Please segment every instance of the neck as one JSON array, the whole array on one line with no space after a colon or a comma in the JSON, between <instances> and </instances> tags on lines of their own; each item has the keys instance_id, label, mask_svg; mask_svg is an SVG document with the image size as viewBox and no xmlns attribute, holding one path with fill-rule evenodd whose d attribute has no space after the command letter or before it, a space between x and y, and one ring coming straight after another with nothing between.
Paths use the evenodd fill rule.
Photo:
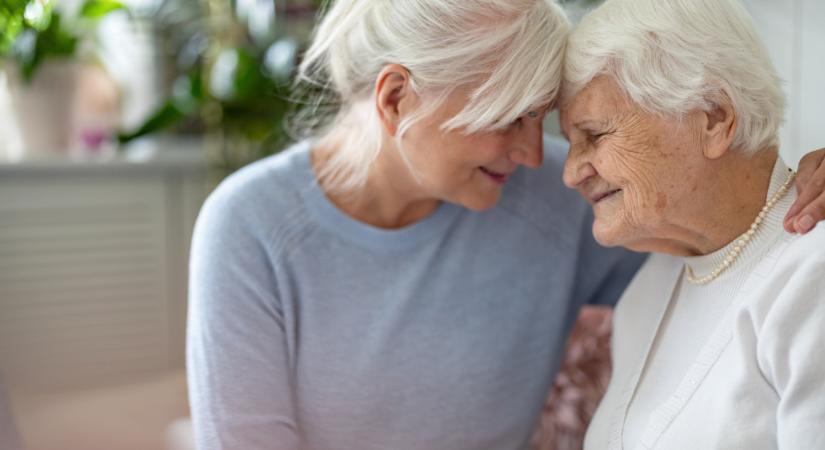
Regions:
<instances>
[{"instance_id":1,"label":"neck","mask_svg":"<svg viewBox=\"0 0 825 450\"><path fill-rule=\"evenodd\" d=\"M765 204L769 189L772 172L778 156L777 150L774 148L761 151L750 157L738 152L731 151L722 157L710 163L704 178L703 188L697 190L696 210L682 227L685 237L684 241L669 252L682 256L694 256L710 254L724 247L748 230Z\"/></svg>"},{"instance_id":2,"label":"neck","mask_svg":"<svg viewBox=\"0 0 825 450\"><path fill-rule=\"evenodd\" d=\"M364 186L353 192L340 193L327 191L327 196L336 207L351 217L359 221L379 228L398 229L418 222L433 214L441 203L436 199L415 195L421 188L409 173L396 150L383 147L370 169ZM340 151L335 143L324 142L312 151L311 158L313 168L316 174L334 152Z\"/></svg>"}]
</instances>

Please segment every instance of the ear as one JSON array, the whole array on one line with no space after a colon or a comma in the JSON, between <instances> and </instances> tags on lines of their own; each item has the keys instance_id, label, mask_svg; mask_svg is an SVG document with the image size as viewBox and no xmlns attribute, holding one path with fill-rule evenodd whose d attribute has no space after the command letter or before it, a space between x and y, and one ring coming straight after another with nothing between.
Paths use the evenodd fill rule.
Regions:
<instances>
[{"instance_id":1,"label":"ear","mask_svg":"<svg viewBox=\"0 0 825 450\"><path fill-rule=\"evenodd\" d=\"M415 101L416 96L411 87L411 80L409 71L403 66L396 64L389 64L382 69L377 78L375 88L375 106L379 117L386 132L391 136L395 136L400 122L411 103Z\"/></svg>"},{"instance_id":2,"label":"ear","mask_svg":"<svg viewBox=\"0 0 825 450\"><path fill-rule=\"evenodd\" d=\"M704 146L703 150L705 157L713 160L722 157L730 148L732 144L738 124L736 115L731 102L727 94L724 94L723 99L712 106L712 109L703 113L704 117L702 133L704 134Z\"/></svg>"}]
</instances>

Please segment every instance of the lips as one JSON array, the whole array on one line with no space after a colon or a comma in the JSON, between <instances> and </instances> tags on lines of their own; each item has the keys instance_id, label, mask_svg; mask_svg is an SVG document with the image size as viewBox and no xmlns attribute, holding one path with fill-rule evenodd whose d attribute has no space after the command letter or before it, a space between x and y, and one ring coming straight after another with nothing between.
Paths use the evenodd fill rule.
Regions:
<instances>
[{"instance_id":1,"label":"lips","mask_svg":"<svg viewBox=\"0 0 825 450\"><path fill-rule=\"evenodd\" d=\"M595 194L594 194L589 197L590 202L594 205L613 196L618 193L622 191L621 189L615 189L613 190L605 191Z\"/></svg>"},{"instance_id":2,"label":"lips","mask_svg":"<svg viewBox=\"0 0 825 450\"><path fill-rule=\"evenodd\" d=\"M511 172L508 173L498 172L492 170L484 167L480 167L479 170L486 175L491 179L498 184L504 184L507 180L511 174Z\"/></svg>"}]
</instances>

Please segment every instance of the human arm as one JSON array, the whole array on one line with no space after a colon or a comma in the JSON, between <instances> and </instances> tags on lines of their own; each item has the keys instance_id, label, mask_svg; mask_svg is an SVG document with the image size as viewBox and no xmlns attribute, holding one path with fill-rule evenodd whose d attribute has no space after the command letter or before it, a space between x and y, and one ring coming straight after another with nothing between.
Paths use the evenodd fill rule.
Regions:
<instances>
[{"instance_id":1,"label":"human arm","mask_svg":"<svg viewBox=\"0 0 825 450\"><path fill-rule=\"evenodd\" d=\"M196 447L200 450L298 450L299 444L298 427L294 412L284 318L276 293L277 289L270 259L262 240L266 235L250 216L237 208L238 198L219 188L202 209L194 234L190 262L189 311L187 337L187 357L189 392Z\"/></svg>"},{"instance_id":2,"label":"human arm","mask_svg":"<svg viewBox=\"0 0 825 450\"><path fill-rule=\"evenodd\" d=\"M819 257L795 269L789 281L773 301L758 335L757 359L764 377L772 386L779 399L776 413L777 447L779 450L825 448L825 382L825 354L822 350L822 343L825 339L825 280L825 258Z\"/></svg>"}]
</instances>

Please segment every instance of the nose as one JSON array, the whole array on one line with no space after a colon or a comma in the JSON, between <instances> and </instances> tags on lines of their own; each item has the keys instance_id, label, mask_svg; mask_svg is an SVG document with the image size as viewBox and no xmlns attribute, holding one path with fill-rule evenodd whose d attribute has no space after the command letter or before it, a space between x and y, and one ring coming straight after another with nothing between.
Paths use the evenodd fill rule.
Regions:
<instances>
[{"instance_id":1,"label":"nose","mask_svg":"<svg viewBox=\"0 0 825 450\"><path fill-rule=\"evenodd\" d=\"M524 124L517 134L516 141L512 143L512 150L509 156L512 162L531 168L537 168L541 166L543 162L544 151L543 146L543 132L541 120L535 120L534 123Z\"/></svg>"},{"instance_id":2,"label":"nose","mask_svg":"<svg viewBox=\"0 0 825 450\"><path fill-rule=\"evenodd\" d=\"M577 148L580 146L571 145L565 163L563 173L563 180L566 186L572 189L576 188L593 176L597 174L595 167L592 165L587 151Z\"/></svg>"}]
</instances>

